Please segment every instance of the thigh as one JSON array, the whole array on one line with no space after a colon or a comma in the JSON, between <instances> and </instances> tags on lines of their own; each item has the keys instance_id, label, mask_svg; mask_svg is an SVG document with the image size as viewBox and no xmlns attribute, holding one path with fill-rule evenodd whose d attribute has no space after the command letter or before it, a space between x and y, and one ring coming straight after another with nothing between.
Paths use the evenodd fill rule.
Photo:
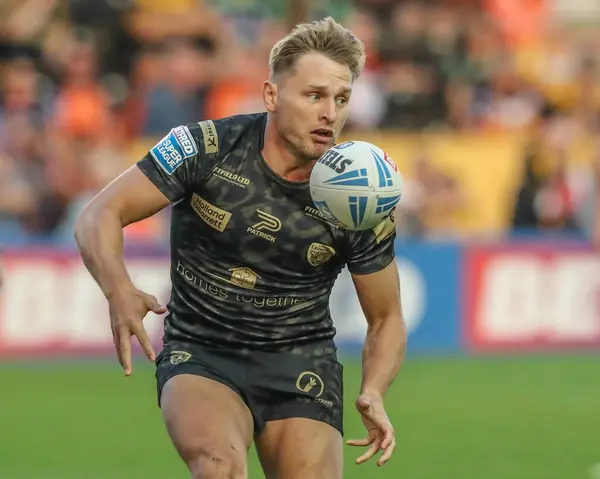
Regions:
<instances>
[{"instance_id":1,"label":"thigh","mask_svg":"<svg viewBox=\"0 0 600 479\"><path fill-rule=\"evenodd\" d=\"M320 348L313 351L307 349L297 354L261 354L254 359L262 375L250 375L257 378L253 383L250 404L259 421L255 441L261 462L269 479L315 478L326 479L342 478L343 394L343 369L334 353L319 354Z\"/></svg>"},{"instance_id":2,"label":"thigh","mask_svg":"<svg viewBox=\"0 0 600 479\"><path fill-rule=\"evenodd\" d=\"M186 356L185 352L177 351L174 356L173 352L158 365L157 374L159 386L159 401L167 431L177 451L190 470L193 478L247 478L247 455L252 439L254 429L252 415L233 384L225 377L220 375L217 367L208 365ZM194 356L198 355L196 350Z\"/></svg>"},{"instance_id":3,"label":"thigh","mask_svg":"<svg viewBox=\"0 0 600 479\"><path fill-rule=\"evenodd\" d=\"M341 479L343 474L343 446L341 433L331 426L323 422L305 418L290 418L268 422L262 432L256 439L257 451L267 479Z\"/></svg>"}]
</instances>

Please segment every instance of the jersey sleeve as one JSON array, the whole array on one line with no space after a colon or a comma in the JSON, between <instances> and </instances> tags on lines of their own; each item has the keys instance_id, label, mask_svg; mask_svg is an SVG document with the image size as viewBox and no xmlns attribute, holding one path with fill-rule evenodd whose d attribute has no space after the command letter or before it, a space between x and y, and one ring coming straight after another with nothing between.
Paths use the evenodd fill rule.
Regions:
<instances>
[{"instance_id":1,"label":"jersey sleeve","mask_svg":"<svg viewBox=\"0 0 600 479\"><path fill-rule=\"evenodd\" d=\"M171 202L175 202L186 196L196 184L208 176L218 163L224 135L223 124L207 120L198 123L176 126L152 148L137 164L141 170Z\"/></svg>"},{"instance_id":2,"label":"jersey sleeve","mask_svg":"<svg viewBox=\"0 0 600 479\"><path fill-rule=\"evenodd\" d=\"M349 272L353 274L360 275L373 273L382 270L392 262L395 258L395 250L396 226L393 215L392 215L374 228L370 230L350 233L347 255L347 264Z\"/></svg>"}]
</instances>

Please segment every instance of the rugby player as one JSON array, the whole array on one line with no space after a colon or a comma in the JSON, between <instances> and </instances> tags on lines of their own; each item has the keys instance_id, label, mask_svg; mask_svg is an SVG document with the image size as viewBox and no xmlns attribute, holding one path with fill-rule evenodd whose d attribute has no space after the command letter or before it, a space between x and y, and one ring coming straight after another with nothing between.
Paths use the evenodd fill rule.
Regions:
<instances>
[{"instance_id":1,"label":"rugby player","mask_svg":"<svg viewBox=\"0 0 600 479\"><path fill-rule=\"evenodd\" d=\"M335 143L346 120L352 86L364 66L365 52L360 39L330 18L299 25L273 47L270 58L270 77L262 86L265 112L177 126L145 156L97 195L78 218L75 235L83 260L108 300L114 342L125 376L132 373L130 336L136 336L149 359L155 361L158 400L170 439L194 478L247 478L247 451L253 440L266 477L280 479L305 478L332 479L342 477L342 443L343 376L334 341L335 331L328 304L333 284L344 265L348 268L369 327L364 345L362 385L355 403L368 434L347 444L368 448L355 462L362 463L378 454L379 466L388 461L396 446L394 430L384 408L384 395L400 369L405 353L406 335L401 309L398 275L394 255L395 226L391 217L373 230L354 232L332 226L313 206L308 187L309 174L317 159ZM123 227L153 215L171 204L171 296L165 321L163 346L157 358L141 320L150 312L161 314L167 311L156 298L137 289L129 277L123 259Z\"/></svg>"}]
</instances>

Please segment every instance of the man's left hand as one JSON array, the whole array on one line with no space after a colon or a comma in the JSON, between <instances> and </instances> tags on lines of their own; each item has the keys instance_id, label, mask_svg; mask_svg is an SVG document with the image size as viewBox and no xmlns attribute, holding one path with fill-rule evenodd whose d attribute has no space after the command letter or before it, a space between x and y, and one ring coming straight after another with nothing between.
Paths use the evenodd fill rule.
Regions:
<instances>
[{"instance_id":1,"label":"man's left hand","mask_svg":"<svg viewBox=\"0 0 600 479\"><path fill-rule=\"evenodd\" d=\"M347 445L363 447L370 446L363 455L356 459L356 464L361 464L372 458L378 451L383 450L383 453L377 461L378 466L385 464L391 457L396 447L395 432L393 427L385 411L382 398L376 395L366 394L362 394L357 399L355 403L357 411L361 414L363 423L368 432L368 437L361 439L348 440Z\"/></svg>"}]
</instances>

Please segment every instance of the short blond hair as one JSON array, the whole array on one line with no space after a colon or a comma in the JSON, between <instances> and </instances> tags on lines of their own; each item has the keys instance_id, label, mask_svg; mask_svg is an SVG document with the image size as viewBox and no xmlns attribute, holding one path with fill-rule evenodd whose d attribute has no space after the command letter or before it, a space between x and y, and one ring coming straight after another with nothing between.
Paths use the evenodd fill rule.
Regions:
<instances>
[{"instance_id":1,"label":"short blond hair","mask_svg":"<svg viewBox=\"0 0 600 479\"><path fill-rule=\"evenodd\" d=\"M313 52L320 53L337 62L348 66L355 81L364 67L366 57L363 42L352 32L337 22L330 16L321 20L299 24L286 36L277 42L271 50L269 61L270 74L272 79L279 73L292 69L301 55Z\"/></svg>"}]
</instances>

